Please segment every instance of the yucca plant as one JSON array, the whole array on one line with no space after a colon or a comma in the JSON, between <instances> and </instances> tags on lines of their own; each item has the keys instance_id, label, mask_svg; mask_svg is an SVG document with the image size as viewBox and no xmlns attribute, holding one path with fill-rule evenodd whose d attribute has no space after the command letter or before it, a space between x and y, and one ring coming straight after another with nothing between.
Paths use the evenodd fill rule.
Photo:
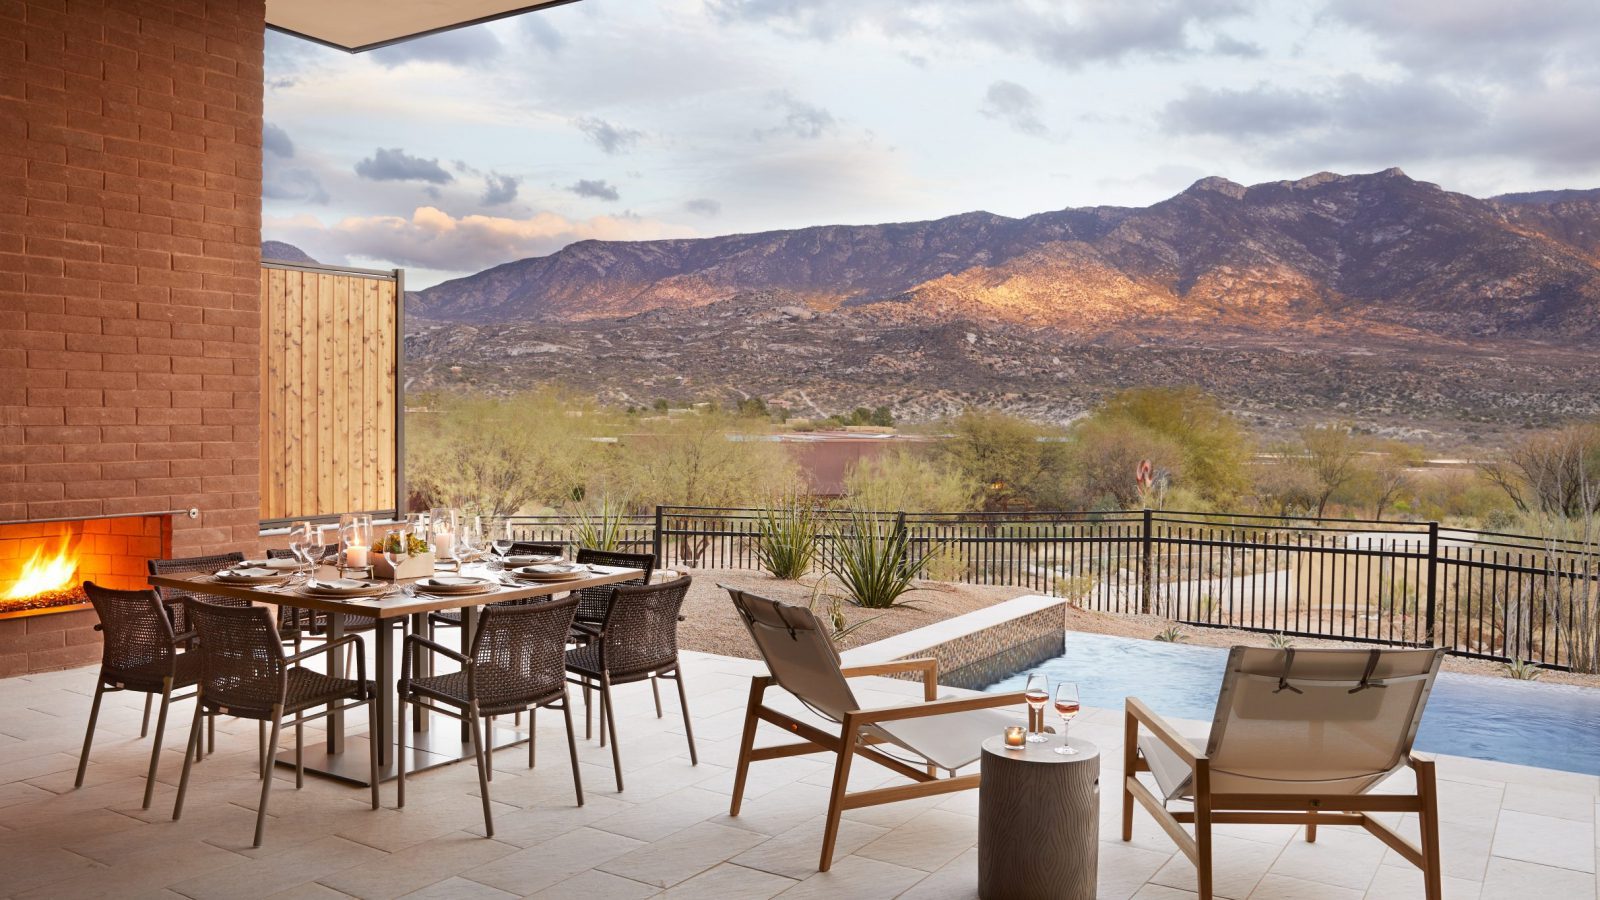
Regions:
<instances>
[{"instance_id":1,"label":"yucca plant","mask_svg":"<svg viewBox=\"0 0 1600 900\"><path fill-rule=\"evenodd\" d=\"M1294 647L1294 639L1281 632L1272 634L1268 636L1268 642L1271 647L1277 649L1289 649Z\"/></svg>"},{"instance_id":2,"label":"yucca plant","mask_svg":"<svg viewBox=\"0 0 1600 900\"><path fill-rule=\"evenodd\" d=\"M605 551L615 551L623 549L625 538L624 530L627 505L603 496L598 503L578 508L575 514L573 528L579 548Z\"/></svg>"},{"instance_id":3,"label":"yucca plant","mask_svg":"<svg viewBox=\"0 0 1600 900\"><path fill-rule=\"evenodd\" d=\"M852 624L848 623L844 615L840 596L836 594L829 594L824 598L821 591L824 581L820 579L813 588L812 594L808 602L808 607L813 613L827 622L830 629L830 639L835 642L840 641L858 629L881 617L881 615L867 618ZM825 601L825 609L818 613L819 601Z\"/></svg>"},{"instance_id":4,"label":"yucca plant","mask_svg":"<svg viewBox=\"0 0 1600 900\"><path fill-rule=\"evenodd\" d=\"M1173 626L1157 634L1152 638L1157 641L1176 643L1182 642L1186 639L1183 632L1178 626Z\"/></svg>"},{"instance_id":5,"label":"yucca plant","mask_svg":"<svg viewBox=\"0 0 1600 900\"><path fill-rule=\"evenodd\" d=\"M1539 680L1542 674L1542 669L1536 665L1521 659L1514 659L1502 665L1502 668L1506 676L1515 680L1535 681Z\"/></svg>"},{"instance_id":6,"label":"yucca plant","mask_svg":"<svg viewBox=\"0 0 1600 900\"><path fill-rule=\"evenodd\" d=\"M787 495L758 511L758 534L756 552L762 567L774 577L781 580L795 580L806 574L815 562L817 555L818 522L815 507L808 501L796 495Z\"/></svg>"},{"instance_id":7,"label":"yucca plant","mask_svg":"<svg viewBox=\"0 0 1600 900\"><path fill-rule=\"evenodd\" d=\"M926 568L930 555L913 560L907 535L892 516L866 511L852 511L835 539L835 551L824 558L827 571L841 582L853 603L864 608L886 609L905 603L899 598L912 589L913 582Z\"/></svg>"}]
</instances>

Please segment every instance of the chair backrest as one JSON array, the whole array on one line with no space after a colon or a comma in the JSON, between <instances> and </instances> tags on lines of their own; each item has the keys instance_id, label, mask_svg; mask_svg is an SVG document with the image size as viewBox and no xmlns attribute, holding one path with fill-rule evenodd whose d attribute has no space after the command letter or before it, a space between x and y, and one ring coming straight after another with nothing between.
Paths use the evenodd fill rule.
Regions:
<instances>
[{"instance_id":1,"label":"chair backrest","mask_svg":"<svg viewBox=\"0 0 1600 900\"><path fill-rule=\"evenodd\" d=\"M622 585L648 585L655 569L655 556L651 553L634 553L580 548L576 554L576 563L643 569L642 576L618 584ZM576 592L580 601L576 621L598 623L604 621L614 588L619 585L608 585L582 589Z\"/></svg>"},{"instance_id":2,"label":"chair backrest","mask_svg":"<svg viewBox=\"0 0 1600 900\"><path fill-rule=\"evenodd\" d=\"M120 590L105 588L90 582L84 582L83 589L99 616L103 633L102 667L106 675L133 672L166 674L177 654L174 629L158 596L151 590Z\"/></svg>"},{"instance_id":3,"label":"chair backrest","mask_svg":"<svg viewBox=\"0 0 1600 900\"><path fill-rule=\"evenodd\" d=\"M233 566L244 561L245 557L240 551L231 553L204 556L167 559L152 559L147 562L148 573L152 576L197 573L209 573ZM185 617L184 603L191 598L205 596L206 601L226 605L249 605L247 601L201 595L186 590L166 587L156 587L155 591L167 608L177 631L182 632L191 629Z\"/></svg>"},{"instance_id":4,"label":"chair backrest","mask_svg":"<svg viewBox=\"0 0 1600 900\"><path fill-rule=\"evenodd\" d=\"M1440 649L1281 649L1234 647L1230 653L1207 747L1214 792L1304 792L1308 790L1358 794L1401 764L1411 748L1444 652Z\"/></svg>"},{"instance_id":5,"label":"chair backrest","mask_svg":"<svg viewBox=\"0 0 1600 900\"><path fill-rule=\"evenodd\" d=\"M846 713L861 708L841 670L840 659L829 633L808 608L786 604L733 588L725 587L776 682L818 713L840 722Z\"/></svg>"},{"instance_id":6,"label":"chair backrest","mask_svg":"<svg viewBox=\"0 0 1600 900\"><path fill-rule=\"evenodd\" d=\"M600 664L613 675L628 675L656 669L676 661L678 654L676 635L679 613L692 581L688 575L658 585L630 584L615 586L603 626L604 637L600 649Z\"/></svg>"},{"instance_id":7,"label":"chair backrest","mask_svg":"<svg viewBox=\"0 0 1600 900\"><path fill-rule=\"evenodd\" d=\"M578 602L577 598L569 596L559 600L523 605L490 605L483 608L469 654L474 661L469 682L469 696L478 700L481 709L488 711L513 706L520 708L559 693L565 686L565 648Z\"/></svg>"},{"instance_id":8,"label":"chair backrest","mask_svg":"<svg viewBox=\"0 0 1600 900\"><path fill-rule=\"evenodd\" d=\"M507 553L508 555L529 556L562 556L565 552L564 544L558 543L527 541L513 541Z\"/></svg>"},{"instance_id":9,"label":"chair backrest","mask_svg":"<svg viewBox=\"0 0 1600 900\"><path fill-rule=\"evenodd\" d=\"M197 640L195 652L200 653L200 683L207 706L228 708L234 715L253 714L256 718L268 715L273 705L283 700L287 682L285 655L271 609L254 606L227 606L191 598L186 601L186 612L195 629Z\"/></svg>"}]
</instances>

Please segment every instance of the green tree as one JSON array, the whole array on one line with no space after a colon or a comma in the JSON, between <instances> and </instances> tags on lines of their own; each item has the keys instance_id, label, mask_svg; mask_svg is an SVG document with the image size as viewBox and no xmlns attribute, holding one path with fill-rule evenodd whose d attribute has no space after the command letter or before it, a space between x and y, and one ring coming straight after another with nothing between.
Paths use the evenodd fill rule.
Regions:
<instances>
[{"instance_id":1,"label":"green tree","mask_svg":"<svg viewBox=\"0 0 1600 900\"><path fill-rule=\"evenodd\" d=\"M591 440L596 423L593 413L556 391L547 389L503 399L452 394L431 395L418 404L425 411L407 415L407 483L425 506L455 506L486 515L512 515L531 505L559 504L581 489L596 447Z\"/></svg>"},{"instance_id":2,"label":"green tree","mask_svg":"<svg viewBox=\"0 0 1600 900\"><path fill-rule=\"evenodd\" d=\"M980 503L981 486L944 460L901 447L873 456L851 467L844 480L845 489L853 507L860 509L923 512L954 512L971 510Z\"/></svg>"},{"instance_id":3,"label":"green tree","mask_svg":"<svg viewBox=\"0 0 1600 900\"><path fill-rule=\"evenodd\" d=\"M1155 463L1158 454L1175 449L1182 464L1169 466L1175 478L1181 469L1182 483L1213 506L1227 506L1250 488L1249 464L1255 449L1248 432L1210 396L1193 387L1189 388L1137 388L1120 391L1105 400L1087 419L1088 423L1126 422L1143 430L1123 432L1149 444L1150 452L1144 455Z\"/></svg>"},{"instance_id":4,"label":"green tree","mask_svg":"<svg viewBox=\"0 0 1600 900\"><path fill-rule=\"evenodd\" d=\"M615 464L605 476L610 495L632 497L647 505L732 506L751 503L790 489L797 483L798 471L784 448L758 431L750 420L720 412L710 411L659 421L652 430L625 438Z\"/></svg>"},{"instance_id":5,"label":"green tree","mask_svg":"<svg viewBox=\"0 0 1600 900\"><path fill-rule=\"evenodd\" d=\"M938 460L961 474L964 480L979 487L983 508L1000 509L1022 506L1045 508L1061 504L1070 474L1067 448L1061 431L997 411L969 409L948 424L948 437L939 445Z\"/></svg>"},{"instance_id":6,"label":"green tree","mask_svg":"<svg viewBox=\"0 0 1600 900\"><path fill-rule=\"evenodd\" d=\"M1352 483L1360 475L1359 460L1365 444L1346 424L1311 425L1300 431L1301 446L1297 462L1309 475L1315 486L1314 513L1319 519L1325 515L1328 505L1335 495Z\"/></svg>"},{"instance_id":7,"label":"green tree","mask_svg":"<svg viewBox=\"0 0 1600 900\"><path fill-rule=\"evenodd\" d=\"M1094 509L1132 509L1147 501L1160 507L1168 485L1182 482L1185 463L1182 448L1171 438L1132 420L1112 417L1093 417L1078 424L1073 430L1073 505ZM1150 460L1157 477L1157 492L1148 500L1142 496L1136 480L1138 468L1143 460Z\"/></svg>"}]
</instances>

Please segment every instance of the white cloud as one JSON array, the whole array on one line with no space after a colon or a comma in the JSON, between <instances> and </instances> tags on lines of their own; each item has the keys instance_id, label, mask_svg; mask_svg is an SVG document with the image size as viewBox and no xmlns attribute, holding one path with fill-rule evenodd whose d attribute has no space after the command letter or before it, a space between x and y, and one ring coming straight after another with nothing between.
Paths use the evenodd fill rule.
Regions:
<instances>
[{"instance_id":1,"label":"white cloud","mask_svg":"<svg viewBox=\"0 0 1600 900\"><path fill-rule=\"evenodd\" d=\"M267 237L292 243L317 255L336 256L453 273L468 273L516 259L546 255L578 240L641 240L692 236L693 230L655 220L623 216L600 216L576 221L551 212L540 212L524 219L478 215L453 216L434 207L417 207L411 216L352 216L328 225L318 218L304 215L263 220L263 232Z\"/></svg>"}]
</instances>

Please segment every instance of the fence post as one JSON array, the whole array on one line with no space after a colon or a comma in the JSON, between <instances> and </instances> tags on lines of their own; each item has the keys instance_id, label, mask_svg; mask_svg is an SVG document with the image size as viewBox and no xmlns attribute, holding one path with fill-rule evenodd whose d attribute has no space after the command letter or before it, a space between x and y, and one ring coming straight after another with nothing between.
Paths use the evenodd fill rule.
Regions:
<instances>
[{"instance_id":1,"label":"fence post","mask_svg":"<svg viewBox=\"0 0 1600 900\"><path fill-rule=\"evenodd\" d=\"M663 551L664 514L662 506L658 505L654 509L654 527L652 535L652 548L657 568L665 566Z\"/></svg>"},{"instance_id":2,"label":"fence post","mask_svg":"<svg viewBox=\"0 0 1600 900\"><path fill-rule=\"evenodd\" d=\"M1427 596L1426 601L1425 637L1428 647L1436 646L1436 616L1438 591L1437 576L1439 557L1439 522L1430 520L1428 535L1428 551L1426 583Z\"/></svg>"},{"instance_id":3,"label":"fence post","mask_svg":"<svg viewBox=\"0 0 1600 900\"><path fill-rule=\"evenodd\" d=\"M1148 507L1143 510L1142 530L1141 575L1141 612L1147 615L1151 614L1154 583L1153 554L1153 511Z\"/></svg>"}]
</instances>

